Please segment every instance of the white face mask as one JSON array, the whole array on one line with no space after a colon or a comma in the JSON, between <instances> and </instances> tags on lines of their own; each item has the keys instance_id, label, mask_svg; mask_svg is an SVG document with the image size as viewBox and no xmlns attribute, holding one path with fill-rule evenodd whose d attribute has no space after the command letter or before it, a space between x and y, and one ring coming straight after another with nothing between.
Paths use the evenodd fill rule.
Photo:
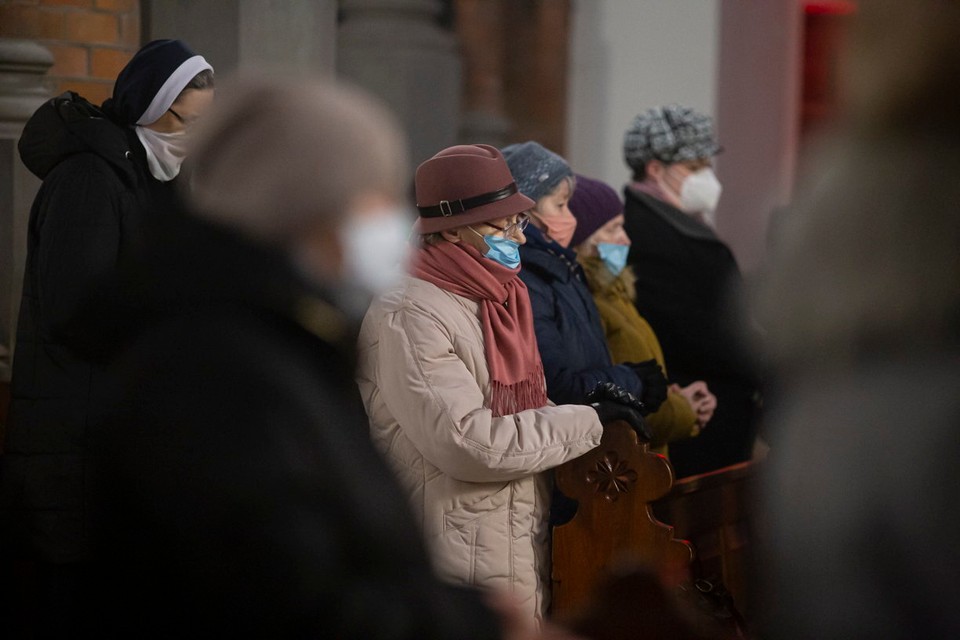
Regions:
<instances>
[{"instance_id":1,"label":"white face mask","mask_svg":"<svg viewBox=\"0 0 960 640\"><path fill-rule=\"evenodd\" d=\"M179 174L182 163L186 156L186 150L187 134L186 130L177 132L163 133L141 126L136 126L136 133L145 150L149 169L154 178L163 182L170 181Z\"/></svg>"},{"instance_id":2,"label":"white face mask","mask_svg":"<svg viewBox=\"0 0 960 640\"><path fill-rule=\"evenodd\" d=\"M344 276L347 283L357 285L370 294L376 295L387 290L405 274L410 246L408 240L412 225L412 219L403 208L397 207L350 217L339 233L344 253Z\"/></svg>"},{"instance_id":3,"label":"white face mask","mask_svg":"<svg viewBox=\"0 0 960 640\"><path fill-rule=\"evenodd\" d=\"M722 191L722 187L712 169L708 167L699 170L686 177L682 185L680 196L681 209L690 214L701 214L709 223L715 218L713 213L717 206Z\"/></svg>"}]
</instances>

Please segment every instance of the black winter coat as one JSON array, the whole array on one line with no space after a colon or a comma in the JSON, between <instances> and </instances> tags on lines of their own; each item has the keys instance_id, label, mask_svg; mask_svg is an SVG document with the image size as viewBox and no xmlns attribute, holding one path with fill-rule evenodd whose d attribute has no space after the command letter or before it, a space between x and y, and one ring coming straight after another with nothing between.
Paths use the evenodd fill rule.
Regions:
<instances>
[{"instance_id":1,"label":"black winter coat","mask_svg":"<svg viewBox=\"0 0 960 640\"><path fill-rule=\"evenodd\" d=\"M243 239L228 230L194 220L173 218L176 226L150 242L156 248L142 266L128 270L118 291L104 298L123 302L115 311L96 303L93 325L110 327L110 343L124 345L110 369L117 381L112 402L120 411L94 432L94 558L97 619L107 627L90 631L128 637L163 637L446 638L490 638L498 635L494 620L471 591L443 586L433 577L419 531L392 474L373 447L354 376L355 326L324 295L299 276L284 256Z\"/></svg>"},{"instance_id":2,"label":"black winter coat","mask_svg":"<svg viewBox=\"0 0 960 640\"><path fill-rule=\"evenodd\" d=\"M629 366L612 364L600 317L574 252L546 239L540 231L531 225L524 231L528 242L520 247L521 265L520 277L528 288L533 310L535 331L545 373L549 399L558 404L584 403L589 392L600 382L612 382L640 397L643 383Z\"/></svg>"},{"instance_id":3,"label":"black winter coat","mask_svg":"<svg viewBox=\"0 0 960 640\"><path fill-rule=\"evenodd\" d=\"M0 519L6 553L15 548L45 562L62 563L83 561L87 556L87 522L81 489L87 479L85 454L88 429L103 420L105 379L102 369L77 351L78 341L84 338L73 321L80 303L99 280L112 274L122 256L135 250L146 213L152 208L163 209L172 198L172 184L157 181L148 173L144 151L133 130L113 123L97 108L70 91L43 104L27 123L18 146L24 164L44 181L30 212L27 254L12 376L12 397L3 456L0 460Z\"/></svg>"},{"instance_id":4,"label":"black winter coat","mask_svg":"<svg viewBox=\"0 0 960 640\"><path fill-rule=\"evenodd\" d=\"M738 311L737 297L740 293L742 278L733 254L709 227L674 207L649 195L627 188L625 192L625 229L632 243L628 258L636 275L636 308L654 329L670 367L671 381L684 385L704 379L719 401L711 422L697 438L670 444L670 457L679 477L703 473L751 458L756 426L757 376L743 337L747 331Z\"/></svg>"}]
</instances>

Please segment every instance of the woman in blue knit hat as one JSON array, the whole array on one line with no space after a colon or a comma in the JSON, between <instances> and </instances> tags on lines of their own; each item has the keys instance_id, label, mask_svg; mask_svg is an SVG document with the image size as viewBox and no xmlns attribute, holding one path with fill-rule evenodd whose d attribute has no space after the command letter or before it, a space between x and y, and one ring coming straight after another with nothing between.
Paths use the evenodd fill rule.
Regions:
<instances>
[{"instance_id":1,"label":"woman in blue knit hat","mask_svg":"<svg viewBox=\"0 0 960 640\"><path fill-rule=\"evenodd\" d=\"M571 241L600 315L613 362L618 363L654 360L667 372L662 348L652 328L635 308L635 277L631 266L626 264L631 241L624 228L623 203L615 190L604 182L577 175L577 189L569 203L570 210L578 223ZM710 420L716 407L716 398L701 379L682 387L676 384L670 384L666 401L646 419L652 435L651 443L658 452L666 454L667 443L695 436Z\"/></svg>"},{"instance_id":2,"label":"woman in blue knit hat","mask_svg":"<svg viewBox=\"0 0 960 640\"><path fill-rule=\"evenodd\" d=\"M75 624L84 612L81 584L88 555L88 453L86 446L88 431L102 422L109 408L103 400L109 382L104 371L84 349L91 336L90 328L80 329L75 318L79 307L95 287L114 272L121 256L134 250L151 211L170 209L190 126L206 109L213 99L213 68L179 40L156 40L139 50L117 77L112 97L99 108L69 91L44 103L27 123L18 145L22 161L43 183L30 212L27 255L12 376L12 398L0 474L0 546L7 557L30 565L43 596L20 591L30 601L38 637L72 635L76 632Z\"/></svg>"},{"instance_id":3,"label":"woman in blue knit hat","mask_svg":"<svg viewBox=\"0 0 960 640\"><path fill-rule=\"evenodd\" d=\"M505 147L503 153L520 191L536 203L530 214L531 223L526 232L526 243L520 247L521 265L520 276L527 287L533 307L535 331L544 367L549 399L559 404L588 402L590 392L602 383L612 383L637 396L650 412L656 410L666 397L666 381L656 361L612 364L597 310L574 252L570 247L577 223L567 206L576 186L573 174L565 159L533 141Z\"/></svg>"}]
</instances>

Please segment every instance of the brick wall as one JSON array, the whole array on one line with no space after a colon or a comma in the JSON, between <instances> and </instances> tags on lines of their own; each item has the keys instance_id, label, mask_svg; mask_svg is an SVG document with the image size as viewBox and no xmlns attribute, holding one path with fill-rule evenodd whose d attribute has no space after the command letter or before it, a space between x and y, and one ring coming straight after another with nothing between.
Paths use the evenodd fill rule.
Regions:
<instances>
[{"instance_id":1,"label":"brick wall","mask_svg":"<svg viewBox=\"0 0 960 640\"><path fill-rule=\"evenodd\" d=\"M47 76L54 80L56 93L68 90L76 91L95 104L99 104L111 94L113 83L120 70L140 45L140 0L0 0L0 37L34 40L51 51L55 61Z\"/></svg>"}]
</instances>

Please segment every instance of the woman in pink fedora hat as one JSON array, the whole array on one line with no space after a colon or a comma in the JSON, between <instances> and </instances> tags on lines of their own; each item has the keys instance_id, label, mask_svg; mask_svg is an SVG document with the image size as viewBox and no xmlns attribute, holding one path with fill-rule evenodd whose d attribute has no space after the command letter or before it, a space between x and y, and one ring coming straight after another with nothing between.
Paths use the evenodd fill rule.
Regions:
<instances>
[{"instance_id":1,"label":"woman in pink fedora hat","mask_svg":"<svg viewBox=\"0 0 960 640\"><path fill-rule=\"evenodd\" d=\"M550 480L542 473L598 446L606 419L622 417L641 429L635 398L607 399L592 405L549 405L527 289L519 278L519 246L525 242L526 213L535 203L519 192L500 150L487 145L463 145L447 148L418 166L415 184L419 215L416 228L421 239L404 282L373 303L364 320L359 341L358 379L374 438L401 479L413 503L439 575L449 581L511 592L529 619L542 620L548 603Z\"/></svg>"}]
</instances>

